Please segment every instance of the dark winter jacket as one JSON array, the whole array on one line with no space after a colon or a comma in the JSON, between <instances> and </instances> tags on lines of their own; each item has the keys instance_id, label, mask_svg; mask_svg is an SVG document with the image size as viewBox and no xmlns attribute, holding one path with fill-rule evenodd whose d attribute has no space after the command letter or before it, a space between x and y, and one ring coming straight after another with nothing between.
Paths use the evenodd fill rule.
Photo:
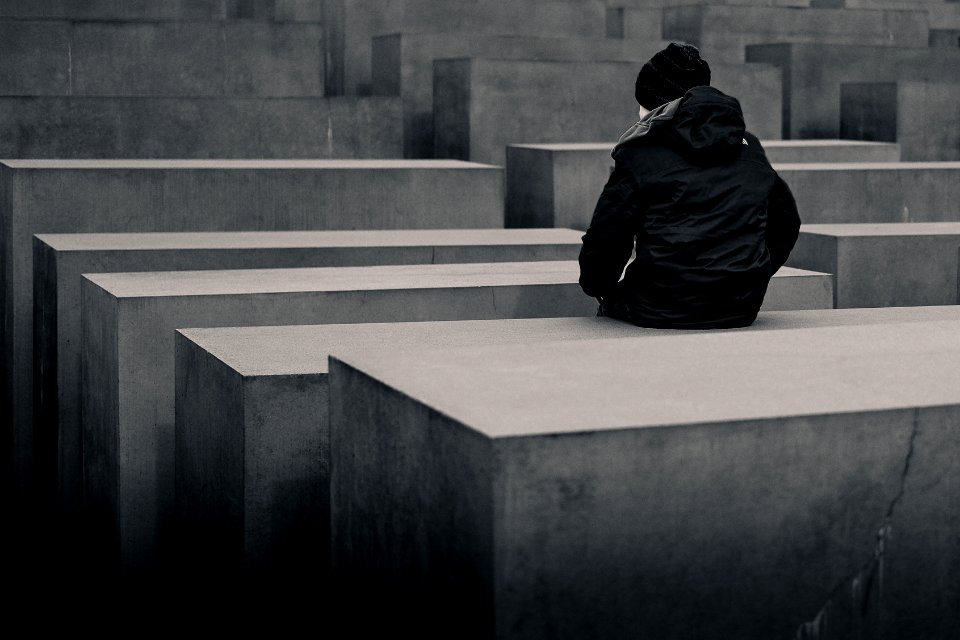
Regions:
<instances>
[{"instance_id":1,"label":"dark winter jacket","mask_svg":"<svg viewBox=\"0 0 960 640\"><path fill-rule=\"evenodd\" d=\"M746 131L739 101L709 86L691 88L683 97L654 110L624 134L614 150L615 167L599 199L580 252L581 286L586 294L628 309L630 321L644 326L683 328L717 328L749 325L755 319L771 276L783 265L797 238L800 222L793 196L769 163L757 138ZM635 246L636 258L623 272Z\"/></svg>"}]
</instances>

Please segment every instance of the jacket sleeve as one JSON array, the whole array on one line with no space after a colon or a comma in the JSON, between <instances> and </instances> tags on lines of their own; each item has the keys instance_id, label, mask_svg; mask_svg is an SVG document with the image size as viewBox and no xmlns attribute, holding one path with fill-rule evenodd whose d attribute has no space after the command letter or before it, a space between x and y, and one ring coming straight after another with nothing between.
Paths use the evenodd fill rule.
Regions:
<instances>
[{"instance_id":1,"label":"jacket sleeve","mask_svg":"<svg viewBox=\"0 0 960 640\"><path fill-rule=\"evenodd\" d=\"M635 217L638 205L638 190L630 170L617 163L598 201L589 226L582 238L582 247L579 255L580 273L579 284L587 295L598 298L608 296L613 292L633 251L636 225Z\"/></svg>"},{"instance_id":2,"label":"jacket sleeve","mask_svg":"<svg viewBox=\"0 0 960 640\"><path fill-rule=\"evenodd\" d=\"M801 222L794 198L788 186L778 174L768 199L767 207L768 215L766 234L766 243L771 257L771 261L775 272L784 265L797 240Z\"/></svg>"}]
</instances>

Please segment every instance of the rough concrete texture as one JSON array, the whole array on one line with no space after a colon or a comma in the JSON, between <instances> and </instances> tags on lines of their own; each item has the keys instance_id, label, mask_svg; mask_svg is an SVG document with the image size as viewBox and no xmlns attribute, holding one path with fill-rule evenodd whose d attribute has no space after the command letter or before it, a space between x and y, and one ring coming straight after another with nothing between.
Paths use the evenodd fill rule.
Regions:
<instances>
[{"instance_id":1,"label":"rough concrete texture","mask_svg":"<svg viewBox=\"0 0 960 640\"><path fill-rule=\"evenodd\" d=\"M496 227L503 226L502 169L447 161L242 161L220 160L198 161L69 161L0 161L0 280L3 300L2 401L4 461L10 460L12 439L16 439L17 462L6 467L16 469L17 487L28 486L32 430L30 426L33 311L32 234L46 233L158 231L202 231Z\"/></svg>"},{"instance_id":2,"label":"rough concrete texture","mask_svg":"<svg viewBox=\"0 0 960 640\"><path fill-rule=\"evenodd\" d=\"M249 232L117 234L41 234L34 237L34 291L33 372L36 396L34 406L34 466L41 495L65 514L76 515L82 510L82 460L80 420L81 369L80 358L80 275L86 273L262 268L280 268L407 264L576 260L581 244L581 233L573 230L546 230L460 229L454 230Z\"/></svg>"},{"instance_id":3,"label":"rough concrete texture","mask_svg":"<svg viewBox=\"0 0 960 640\"><path fill-rule=\"evenodd\" d=\"M185 542L179 549L195 572L227 575L265 571L275 574L313 571L315 579L329 578L329 557L323 544L329 544L329 489L328 354L333 350L365 350L435 348L671 335L676 332L638 328L608 318L567 318L190 329L176 332L176 521ZM763 312L751 328L738 331L949 320L960 321L960 306L866 310ZM243 450L243 474L226 469L236 461L227 451ZM274 445L266 452L244 444L268 439Z\"/></svg>"},{"instance_id":4,"label":"rough concrete texture","mask_svg":"<svg viewBox=\"0 0 960 640\"><path fill-rule=\"evenodd\" d=\"M925 43L916 47L866 46L828 44L793 43L785 44L754 45L747 47L746 58L749 62L766 63L778 66L782 71L783 138L834 138L838 136L840 123L840 87L843 82L896 82L903 80L956 81L956 70L960 64L960 50L941 48L928 48Z\"/></svg>"},{"instance_id":5,"label":"rough concrete texture","mask_svg":"<svg viewBox=\"0 0 960 640\"><path fill-rule=\"evenodd\" d=\"M897 135L902 147L905 160L931 160L960 161L960 82L940 82L917 80L902 80L897 83L896 107L897 117Z\"/></svg>"},{"instance_id":6,"label":"rough concrete texture","mask_svg":"<svg viewBox=\"0 0 960 640\"><path fill-rule=\"evenodd\" d=\"M573 260L552 262L216 271L196 271L85 275L82 284L82 414L86 503L96 502L99 516L119 527L120 546L112 551L125 568L156 567L162 555L173 506L174 329L186 327L375 322L573 316L590 316L595 313L596 301L584 296L577 283L580 267ZM784 268L771 283L766 309L831 307L830 276ZM105 439L117 442L119 461L111 466L88 465L88 446L99 447L90 459L97 460L113 451L101 444ZM91 366L116 373L94 385L87 383ZM107 485L120 487L116 496L101 489Z\"/></svg>"},{"instance_id":7,"label":"rough concrete texture","mask_svg":"<svg viewBox=\"0 0 960 640\"><path fill-rule=\"evenodd\" d=\"M849 139L892 142L898 140L897 129L897 83L840 83L840 137ZM916 117L920 114L912 114L911 117Z\"/></svg>"},{"instance_id":8,"label":"rough concrete texture","mask_svg":"<svg viewBox=\"0 0 960 640\"><path fill-rule=\"evenodd\" d=\"M804 223L903 222L919 222L960 221L960 162L891 162L885 163L804 164L779 164L773 166L790 186L796 199Z\"/></svg>"},{"instance_id":9,"label":"rough concrete texture","mask_svg":"<svg viewBox=\"0 0 960 640\"><path fill-rule=\"evenodd\" d=\"M84 0L80 2L73 0L0 0L0 18L31 18L87 20L125 21L212 20L235 19L272 19L278 21L299 21L314 22L322 20L322 3L315 0Z\"/></svg>"},{"instance_id":10,"label":"rough concrete texture","mask_svg":"<svg viewBox=\"0 0 960 640\"><path fill-rule=\"evenodd\" d=\"M960 28L954 29L930 29L929 46L934 47L955 48L960 46Z\"/></svg>"},{"instance_id":11,"label":"rough concrete texture","mask_svg":"<svg viewBox=\"0 0 960 640\"><path fill-rule=\"evenodd\" d=\"M593 142L597 140L614 140L637 120L634 86L638 67L644 62L563 62L474 59L435 60L434 106L435 152L438 157L468 158L503 164L506 144L569 142ZM749 130L762 137L778 136L780 129L778 100L780 79L776 70L766 65L718 65L711 65L714 86L740 100Z\"/></svg>"},{"instance_id":12,"label":"rough concrete texture","mask_svg":"<svg viewBox=\"0 0 960 640\"><path fill-rule=\"evenodd\" d=\"M378 95L398 95L402 97L404 113L404 153L406 157L434 157L433 96L433 63L435 59L470 57L494 57L500 59L533 60L610 61L636 61L638 66L667 44L658 39L643 41L630 41L610 39L552 38L521 36L489 36L435 33L431 34L393 34L374 37L372 53L373 69L372 92Z\"/></svg>"},{"instance_id":13,"label":"rough concrete texture","mask_svg":"<svg viewBox=\"0 0 960 640\"><path fill-rule=\"evenodd\" d=\"M935 305L953 305L958 303L958 273L957 250L960 245L960 222L926 223L805 225L788 262L790 266L827 272L834 275L835 306L839 308Z\"/></svg>"},{"instance_id":14,"label":"rough concrete texture","mask_svg":"<svg viewBox=\"0 0 960 640\"><path fill-rule=\"evenodd\" d=\"M134 97L119 98L42 96L38 97L0 97L0 120L8 123L11 134L0 139L0 157L7 158L394 158L402 156L401 104L397 98L190 98Z\"/></svg>"},{"instance_id":15,"label":"rough concrete texture","mask_svg":"<svg viewBox=\"0 0 960 640\"><path fill-rule=\"evenodd\" d=\"M454 6L446 0L324 0L324 25L327 32L324 42L327 49L327 79L326 88L328 95L355 95L371 82L371 40L374 36L392 33L454 33L466 37L477 35L519 35L567 38L604 38L606 31L606 7L599 1L529 0L458 3Z\"/></svg>"},{"instance_id":16,"label":"rough concrete texture","mask_svg":"<svg viewBox=\"0 0 960 640\"><path fill-rule=\"evenodd\" d=\"M249 21L149 22L100 22L0 20L0 95L116 96L200 97L323 97L323 30L319 24Z\"/></svg>"},{"instance_id":17,"label":"rough concrete texture","mask_svg":"<svg viewBox=\"0 0 960 640\"><path fill-rule=\"evenodd\" d=\"M430 626L438 609L454 615L472 638L533 638L854 637L857 632L946 639L960 624L958 552L952 533L960 525L957 421L960 417L960 344L955 321L662 337L368 354L335 354L330 364L332 567L346 595L378 607L394 630Z\"/></svg>"},{"instance_id":18,"label":"rough concrete texture","mask_svg":"<svg viewBox=\"0 0 960 640\"><path fill-rule=\"evenodd\" d=\"M783 7L765 7L700 5L665 8L663 12L663 38L681 40L698 46L708 61L739 62L750 61L745 55L745 48L750 45L778 42L867 45L899 47L926 47L930 36L926 10L870 10L828 9L806 10Z\"/></svg>"},{"instance_id":19,"label":"rough concrete texture","mask_svg":"<svg viewBox=\"0 0 960 640\"><path fill-rule=\"evenodd\" d=\"M586 229L598 197L609 176L612 165L611 154L614 144L608 143L571 143L507 145L506 150L506 227L569 227ZM873 162L896 161L901 158L898 144L840 140L763 140L762 144L771 162Z\"/></svg>"}]
</instances>

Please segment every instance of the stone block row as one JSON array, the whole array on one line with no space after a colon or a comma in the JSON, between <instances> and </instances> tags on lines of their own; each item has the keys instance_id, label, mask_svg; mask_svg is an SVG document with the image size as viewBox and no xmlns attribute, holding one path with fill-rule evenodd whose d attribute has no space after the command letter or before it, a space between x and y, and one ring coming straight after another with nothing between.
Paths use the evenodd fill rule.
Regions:
<instances>
[{"instance_id":1,"label":"stone block row","mask_svg":"<svg viewBox=\"0 0 960 640\"><path fill-rule=\"evenodd\" d=\"M0 0L0 18L92 20L111 21L171 21L194 20L263 19L282 21L318 21L322 19L322 1L312 0L85 0L81 2L74 0Z\"/></svg>"}]
</instances>

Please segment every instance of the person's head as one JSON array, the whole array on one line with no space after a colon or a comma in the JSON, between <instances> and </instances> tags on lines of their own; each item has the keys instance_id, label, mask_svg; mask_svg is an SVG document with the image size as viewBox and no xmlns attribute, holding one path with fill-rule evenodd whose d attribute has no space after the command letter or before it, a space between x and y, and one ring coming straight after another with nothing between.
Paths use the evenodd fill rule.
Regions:
<instances>
[{"instance_id":1,"label":"person's head","mask_svg":"<svg viewBox=\"0 0 960 640\"><path fill-rule=\"evenodd\" d=\"M700 52L695 46L675 43L670 43L666 48L658 52L642 67L637 76L635 87L635 97L640 106L647 110L652 110L666 103L681 97L692 87L710 85L711 75L709 65L700 56Z\"/></svg>"}]
</instances>

